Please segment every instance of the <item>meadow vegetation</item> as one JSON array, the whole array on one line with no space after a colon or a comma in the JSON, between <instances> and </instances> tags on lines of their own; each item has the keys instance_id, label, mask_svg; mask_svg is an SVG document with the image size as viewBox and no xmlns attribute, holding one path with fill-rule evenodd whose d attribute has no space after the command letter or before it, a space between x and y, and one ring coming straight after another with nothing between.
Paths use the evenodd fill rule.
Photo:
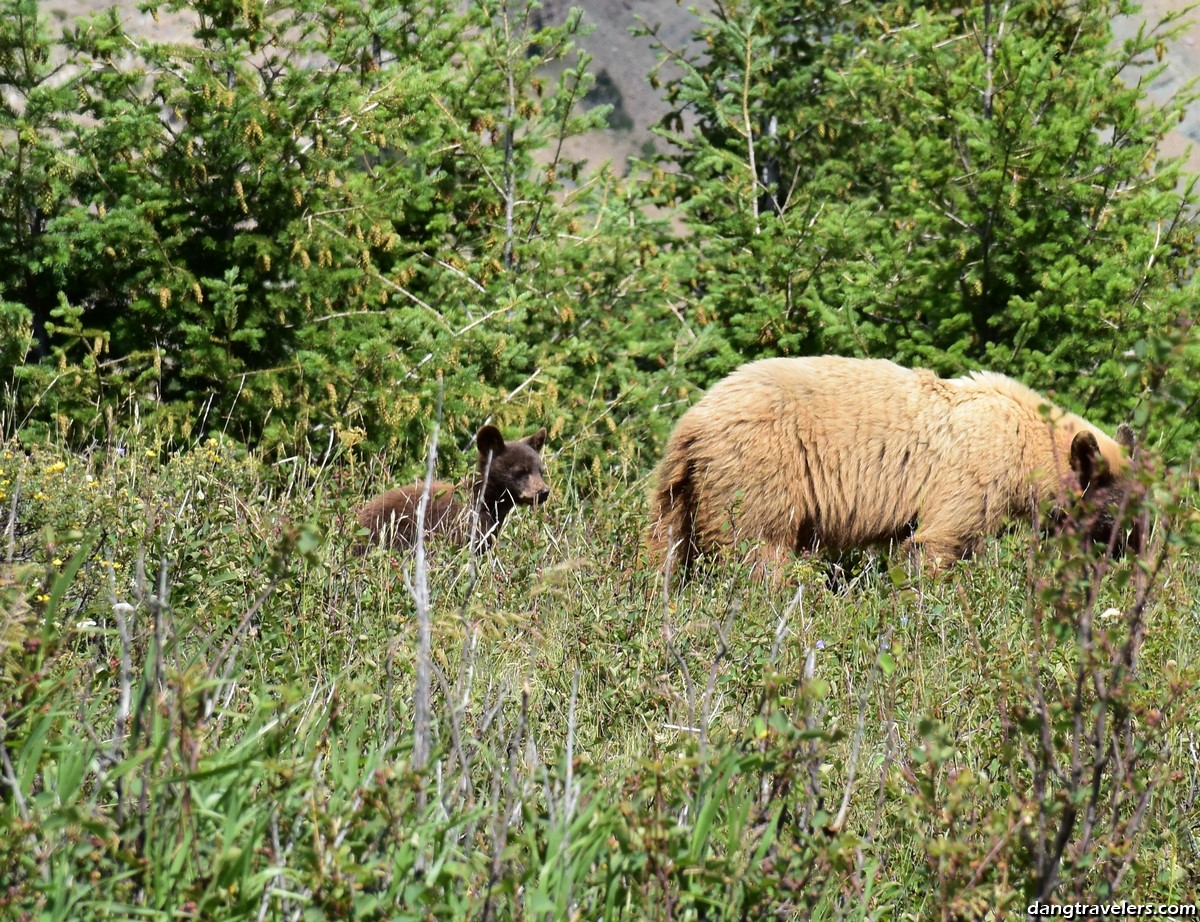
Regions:
<instances>
[{"instance_id":1,"label":"meadow vegetation","mask_svg":"<svg viewBox=\"0 0 1200 922\"><path fill-rule=\"evenodd\" d=\"M564 141L604 124L605 106L580 107L595 80L573 44L583 21L544 24L531 3L201 2L191 44L134 37L109 13L51 32L33 0L0 0L0 916L22 919L716 919L986 919L1021 913L1031 901L1200 903L1200 618L1193 461L1200 367L1194 334L1197 188L1156 146L1192 95L1158 106L1145 99L1174 24L1160 23L1116 47L1108 24L1125 2L924 3L723 1L651 76L677 111L662 127L663 154L626 172L568 159ZM1151 469L1125 513L1153 526L1145 555L1115 563L1020 526L935 580L882 553L798 560L787 586L760 585L719 561L672 590L643 556L648 480L669 428L700 391L745 359L819 352L892 357L949 375L984 366L1016 376L1099 424L1134 423ZM510 433L547 425L548 506L514 513L492 557L431 545L411 554L354 553L354 509L369 494L420 476L432 441L439 475L456 480L474 463L469 435L491 420Z\"/></svg>"},{"instance_id":2,"label":"meadow vegetation","mask_svg":"<svg viewBox=\"0 0 1200 922\"><path fill-rule=\"evenodd\" d=\"M1034 899L1195 903L1198 876L1197 561L1170 525L1161 523L1144 561L1097 565L1069 541L1040 544L1023 528L989 543L982 557L932 581L876 558L797 562L795 587L748 584L733 567L713 566L680 591L665 594L654 571L639 564L646 483L635 465L616 472L603 489L580 490L567 451L550 459L556 497L545 509L512 517L499 554L482 560L433 546L425 576L412 556L353 553L351 507L378 480L372 464L355 450L271 462L217 437L177 449L130 432L87 455L51 446L5 452L0 470L8 516L0 704L4 718L0 899L6 916L48 918L984 918L1019 913ZM430 631L427 711L419 697L421 623Z\"/></svg>"}]
</instances>

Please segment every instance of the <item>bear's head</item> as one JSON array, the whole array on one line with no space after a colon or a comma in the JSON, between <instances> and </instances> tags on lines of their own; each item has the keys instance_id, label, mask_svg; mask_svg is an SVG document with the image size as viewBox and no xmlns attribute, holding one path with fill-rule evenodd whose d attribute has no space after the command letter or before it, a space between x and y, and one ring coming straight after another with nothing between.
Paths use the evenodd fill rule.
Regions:
<instances>
[{"instance_id":1,"label":"bear's head","mask_svg":"<svg viewBox=\"0 0 1200 922\"><path fill-rule=\"evenodd\" d=\"M1133 462L1136 450L1134 434L1130 426L1122 424L1118 429L1116 441L1121 453L1104 452L1095 434L1087 429L1076 432L1071 442L1069 462L1079 492L1075 507L1062 524L1081 534L1086 543L1101 550L1111 547L1114 558L1122 557L1127 549L1140 554L1143 538L1138 522L1129 523L1132 496L1138 485Z\"/></svg>"},{"instance_id":2,"label":"bear's head","mask_svg":"<svg viewBox=\"0 0 1200 922\"><path fill-rule=\"evenodd\" d=\"M505 510L515 505L540 505L548 500L550 489L544 478L544 467L539 453L545 442L547 433L545 427L522 439L506 442L496 426L485 425L476 434L476 443L479 454L478 467L479 480L483 483L482 500L485 505Z\"/></svg>"}]
</instances>

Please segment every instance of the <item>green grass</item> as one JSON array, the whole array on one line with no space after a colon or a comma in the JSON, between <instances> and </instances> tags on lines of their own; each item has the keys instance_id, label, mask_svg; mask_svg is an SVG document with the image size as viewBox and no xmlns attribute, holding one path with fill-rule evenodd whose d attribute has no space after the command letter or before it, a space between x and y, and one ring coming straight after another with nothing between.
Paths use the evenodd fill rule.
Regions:
<instances>
[{"instance_id":1,"label":"green grass","mask_svg":"<svg viewBox=\"0 0 1200 922\"><path fill-rule=\"evenodd\" d=\"M0 452L4 562L0 567L0 817L0 917L49 919L592 918L997 918L1018 913L1042 891L1059 900L1196 903L1200 866L1197 561L1184 541L1173 543L1147 592L1127 562L1098 581L1076 553L1050 546L1030 561L1030 535L1019 530L988 543L981 557L933 580L863 555L835 586L821 561L798 561L792 588L747 584L735 568L715 564L668 594L640 556L646 483L638 471L578 472L566 456L552 460L553 503L513 515L494 556L478 565L444 546L429 549L431 757L414 758L419 622L412 559L353 552L352 507L380 483L361 458L268 460L215 440L170 452L139 435L126 448L82 456L51 449Z\"/></svg>"}]
</instances>

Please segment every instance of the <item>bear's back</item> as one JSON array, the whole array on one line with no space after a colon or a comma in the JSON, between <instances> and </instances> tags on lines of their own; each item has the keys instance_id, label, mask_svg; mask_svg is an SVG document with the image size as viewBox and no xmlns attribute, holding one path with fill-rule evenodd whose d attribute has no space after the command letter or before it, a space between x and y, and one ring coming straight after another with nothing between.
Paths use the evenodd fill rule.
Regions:
<instances>
[{"instance_id":1,"label":"bear's back","mask_svg":"<svg viewBox=\"0 0 1200 922\"><path fill-rule=\"evenodd\" d=\"M357 518L360 527L369 530L368 542L373 543L384 537L390 546L398 549L412 546L416 540L419 506L427 491L422 481L410 485L389 490L373 498L358 511ZM425 534L455 533L466 506L456 498L457 485L434 480L429 486L429 498L424 517Z\"/></svg>"}]
</instances>

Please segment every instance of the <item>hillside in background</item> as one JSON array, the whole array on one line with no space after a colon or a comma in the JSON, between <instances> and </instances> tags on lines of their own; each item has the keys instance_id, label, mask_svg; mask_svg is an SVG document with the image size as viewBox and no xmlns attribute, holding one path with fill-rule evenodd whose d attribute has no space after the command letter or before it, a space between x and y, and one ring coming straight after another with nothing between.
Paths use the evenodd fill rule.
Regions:
<instances>
[{"instance_id":1,"label":"hillside in background","mask_svg":"<svg viewBox=\"0 0 1200 922\"><path fill-rule=\"evenodd\" d=\"M1200 75L1200 23L1192 22L1188 29L1170 45L1166 59L1166 70L1150 89L1152 97L1160 101L1171 97ZM1163 154L1169 156L1186 155L1189 172L1200 172L1200 110L1193 105L1182 125L1165 140ZM1136 33L1137 28L1145 21L1153 23L1180 5L1172 0L1153 0L1144 4L1141 16L1120 18L1114 24L1114 32L1119 40Z\"/></svg>"},{"instance_id":2,"label":"hillside in background","mask_svg":"<svg viewBox=\"0 0 1200 922\"><path fill-rule=\"evenodd\" d=\"M593 30L582 43L593 59L592 70L598 77L595 99L614 104L614 122L619 128L572 141L572 152L597 163L609 160L622 165L629 156L641 154L649 143L657 143L651 130L668 110L658 91L651 87L647 79L659 56L650 39L632 35L630 30L640 22L656 25L662 40L677 50L686 46L696 19L696 5L643 0L545 0L542 17L545 23L561 22L572 7L581 7ZM1167 99L1200 74L1200 23L1195 23L1169 47L1166 72L1150 87L1153 98ZM137 0L119 0L116 4L136 32L174 41L184 40L191 34L190 17L184 14L163 14L157 22L137 10ZM1169 156L1187 154L1189 171L1200 172L1200 111L1194 106L1178 130L1167 139L1162 153ZM1148 0L1139 16L1119 18L1113 25L1118 40L1133 35L1143 21L1154 23L1180 5L1172 0ZM46 5L48 12L61 23L114 5L102 0L57 0Z\"/></svg>"},{"instance_id":3,"label":"hillside in background","mask_svg":"<svg viewBox=\"0 0 1200 922\"><path fill-rule=\"evenodd\" d=\"M667 111L667 107L646 79L658 57L648 38L631 36L630 29L641 21L659 26L658 34L674 48L681 49L687 44L698 4L663 3L656 0L546 0L546 21L560 21L572 6L582 6L587 20L595 27L583 44L594 57L594 73L607 73L620 96L620 108L632 122L633 128L590 139L592 157L600 159L610 157L617 163L627 154L636 153L651 135L650 129ZM1200 74L1200 23L1195 23L1168 48L1166 72L1151 86L1151 95L1159 101L1170 97ZM1188 165L1191 172L1200 172L1200 108L1193 107L1184 123L1167 140L1163 152L1167 157L1188 153ZM1118 19L1113 26L1118 40L1134 35L1142 22L1154 23L1181 5L1172 0L1152 0L1144 4L1140 15Z\"/></svg>"}]
</instances>

